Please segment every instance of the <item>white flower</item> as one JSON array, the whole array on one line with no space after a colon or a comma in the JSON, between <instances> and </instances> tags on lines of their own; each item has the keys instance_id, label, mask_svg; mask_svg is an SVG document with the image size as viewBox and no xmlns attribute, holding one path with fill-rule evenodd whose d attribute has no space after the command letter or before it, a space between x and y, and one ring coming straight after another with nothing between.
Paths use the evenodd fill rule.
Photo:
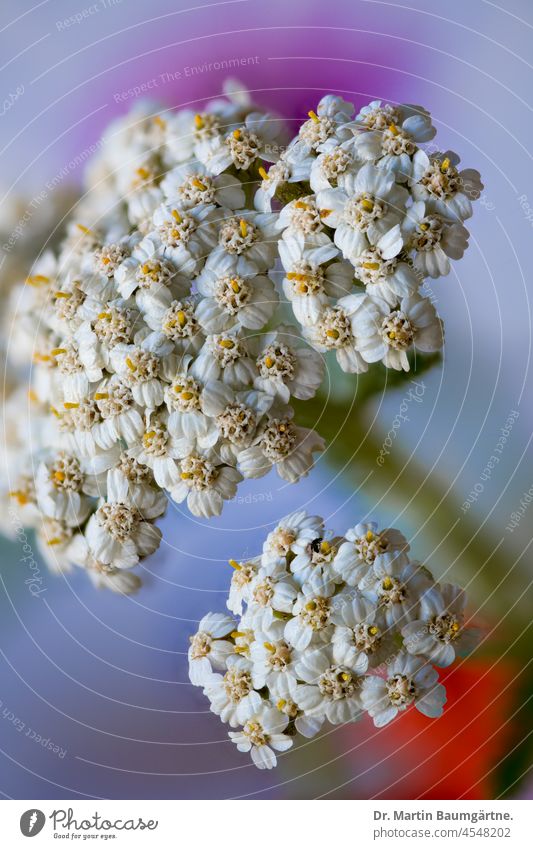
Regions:
<instances>
[{"instance_id":1,"label":"white flower","mask_svg":"<svg viewBox=\"0 0 533 849\"><path fill-rule=\"evenodd\" d=\"M441 715L446 698L444 687L438 683L438 673L423 660L401 653L387 668L387 675L385 679L375 676L365 677L361 687L360 696L362 705L372 717L376 727L382 727L395 718L399 712L404 711L412 704L424 715L433 718Z\"/></svg>"},{"instance_id":2,"label":"white flower","mask_svg":"<svg viewBox=\"0 0 533 849\"><path fill-rule=\"evenodd\" d=\"M133 444L142 434L144 425L139 406L135 402L131 388L121 381L118 375L113 375L109 380L101 383L93 396L102 421L96 421L92 433L95 441L101 448L108 449L121 439L124 439L127 445ZM71 411L76 420L79 411ZM81 414L83 416L83 408L80 404Z\"/></svg>"},{"instance_id":3,"label":"white flower","mask_svg":"<svg viewBox=\"0 0 533 849\"><path fill-rule=\"evenodd\" d=\"M231 581L229 593L226 605L231 612L240 616L243 612L243 603L249 603L252 582L256 575L261 564L260 558L253 558L253 559L240 562L233 560L228 561L234 570Z\"/></svg>"},{"instance_id":4,"label":"white flower","mask_svg":"<svg viewBox=\"0 0 533 849\"><path fill-rule=\"evenodd\" d=\"M334 351L340 367L347 373L359 373L367 371L368 367L359 349L359 342L357 335L359 324L357 317L359 313L365 306L365 295L361 293L344 296L333 306L328 306L323 309L319 321L314 325L303 328L303 335L312 347L321 352Z\"/></svg>"},{"instance_id":5,"label":"white flower","mask_svg":"<svg viewBox=\"0 0 533 849\"><path fill-rule=\"evenodd\" d=\"M238 454L238 462L239 468L245 478L255 478L264 476L274 465L282 478L292 483L307 475L314 464L313 453L324 450L324 442L315 431L297 426L286 416L277 417L269 414L266 422L260 428L250 447L245 449Z\"/></svg>"},{"instance_id":6,"label":"white flower","mask_svg":"<svg viewBox=\"0 0 533 849\"><path fill-rule=\"evenodd\" d=\"M164 399L162 378L169 378L175 368L175 363L172 357L168 355L174 350L171 342L163 336L154 333L144 339L140 345L130 345L120 344L114 347L110 356L111 364L124 385L130 389L136 403L148 409L153 409L162 404Z\"/></svg>"},{"instance_id":7,"label":"white flower","mask_svg":"<svg viewBox=\"0 0 533 849\"><path fill-rule=\"evenodd\" d=\"M331 636L332 631L331 616L333 609L333 594L335 590L335 584L331 581L324 580L321 576L313 576L308 583L306 590L298 595L293 608L293 618L286 623L284 633L285 639L297 650L304 651L313 640L327 641Z\"/></svg>"},{"instance_id":8,"label":"white flower","mask_svg":"<svg viewBox=\"0 0 533 849\"><path fill-rule=\"evenodd\" d=\"M299 539L292 545L292 551L296 556L291 560L290 568L300 586L302 586L305 593L313 578L318 576L325 581L329 581L335 574L332 565L338 549L340 539L325 539L322 533L317 535L314 528L310 528L305 532L300 534Z\"/></svg>"},{"instance_id":9,"label":"white flower","mask_svg":"<svg viewBox=\"0 0 533 849\"><path fill-rule=\"evenodd\" d=\"M246 340L237 330L219 334L212 334L208 336L190 372L201 381L205 383L211 380L220 380L233 389L241 389L253 383L257 375L257 371L254 363L250 356Z\"/></svg>"},{"instance_id":10,"label":"white flower","mask_svg":"<svg viewBox=\"0 0 533 849\"><path fill-rule=\"evenodd\" d=\"M464 610L466 599L465 592L453 584L446 584L441 587L433 587L427 590L422 597L420 607L420 617L402 628L405 649L412 654L423 655L437 666L446 667L453 663L457 654L461 655L466 654L474 647L478 639L478 629L464 629Z\"/></svg>"},{"instance_id":11,"label":"white flower","mask_svg":"<svg viewBox=\"0 0 533 849\"><path fill-rule=\"evenodd\" d=\"M359 353L368 364L380 360L389 368L408 371L410 367L407 353L412 347L424 353L437 351L443 346L443 334L442 323L429 299L415 295L400 298L395 304L391 304L379 297L368 296L366 301L360 307L354 317L354 329L357 336Z\"/></svg>"},{"instance_id":12,"label":"white flower","mask_svg":"<svg viewBox=\"0 0 533 849\"><path fill-rule=\"evenodd\" d=\"M278 304L278 297L271 279L263 274L244 277L234 272L234 263L230 255L224 255L216 264L216 270L207 265L196 279L197 289L203 297L197 310L198 320L206 333L211 334L242 327L254 330L260 330L271 318Z\"/></svg>"},{"instance_id":13,"label":"white flower","mask_svg":"<svg viewBox=\"0 0 533 849\"><path fill-rule=\"evenodd\" d=\"M236 626L232 617L223 614L209 613L200 620L197 632L190 640L190 645L188 653L189 667L189 677L194 686L203 686L207 684L214 669L224 669L226 660L234 651L234 643L227 639Z\"/></svg>"},{"instance_id":14,"label":"white flower","mask_svg":"<svg viewBox=\"0 0 533 849\"><path fill-rule=\"evenodd\" d=\"M252 673L254 685L258 690L267 687L272 691L279 687L287 687L296 683L295 665L299 658L299 653L283 639L281 634L281 638L270 637L265 640L257 639L252 642L250 649L250 655L252 663Z\"/></svg>"},{"instance_id":15,"label":"white flower","mask_svg":"<svg viewBox=\"0 0 533 849\"><path fill-rule=\"evenodd\" d=\"M301 510L290 514L282 519L273 531L268 534L263 546L262 565L268 574L275 574L280 569L285 569L288 555L293 555L310 541L323 536L323 520L317 516L309 516L305 511Z\"/></svg>"},{"instance_id":16,"label":"white flower","mask_svg":"<svg viewBox=\"0 0 533 849\"><path fill-rule=\"evenodd\" d=\"M356 591L351 592L340 596L331 617L336 626L332 636L333 656L335 661L348 667L358 674L366 672L369 666L377 666L384 661L384 647L386 652L388 646L389 652L393 653L392 641L387 639L386 629L380 627L381 623L377 617L377 610L373 603Z\"/></svg>"},{"instance_id":17,"label":"white flower","mask_svg":"<svg viewBox=\"0 0 533 849\"><path fill-rule=\"evenodd\" d=\"M56 368L53 378L53 385L52 394L54 399L75 403L81 400L88 395L91 384L99 381L103 374L102 368L89 357L84 357L79 345L74 338L64 340L56 347L51 350L50 354L54 359Z\"/></svg>"},{"instance_id":18,"label":"white flower","mask_svg":"<svg viewBox=\"0 0 533 849\"><path fill-rule=\"evenodd\" d=\"M118 568L114 568L108 564L101 563L94 557L89 548L86 537L81 534L76 534L69 548L69 555L71 562L85 570L96 589L107 589L118 594L127 595L135 593L141 586L141 579L133 572Z\"/></svg>"},{"instance_id":19,"label":"white flower","mask_svg":"<svg viewBox=\"0 0 533 849\"><path fill-rule=\"evenodd\" d=\"M298 678L306 683L297 686L296 693L299 704L309 716L324 716L333 724L338 724L357 721L362 716L360 693L362 680L357 672L346 666L335 662L330 647L309 650L296 666Z\"/></svg>"},{"instance_id":20,"label":"white flower","mask_svg":"<svg viewBox=\"0 0 533 849\"><path fill-rule=\"evenodd\" d=\"M338 139L330 139L321 146L321 153L313 160L309 177L311 186L315 193L341 185L345 175L360 166L352 151L352 146L350 141L339 144ZM357 150L357 156L361 157L361 151Z\"/></svg>"},{"instance_id":21,"label":"white flower","mask_svg":"<svg viewBox=\"0 0 533 849\"><path fill-rule=\"evenodd\" d=\"M162 256L170 260L177 270L188 275L194 274L199 269L199 263L216 245L219 222L224 212L216 210L213 205L199 205L193 208L180 208L176 205L166 204L156 208L153 217L154 229L148 238L153 240Z\"/></svg>"},{"instance_id":22,"label":"white flower","mask_svg":"<svg viewBox=\"0 0 533 849\"><path fill-rule=\"evenodd\" d=\"M200 162L188 161L168 171L161 183L161 188L170 204L175 203L183 209L193 208L199 205L206 205L215 204L226 209L236 210L245 206L245 195L240 180L232 175L223 173L216 176L208 174L204 165Z\"/></svg>"},{"instance_id":23,"label":"white flower","mask_svg":"<svg viewBox=\"0 0 533 849\"><path fill-rule=\"evenodd\" d=\"M386 233L380 238L376 246L366 249L353 262L355 275L365 286L368 294L379 297L394 304L398 297L405 297L416 293L421 281L415 272L405 260L405 256L400 253L403 243L399 224Z\"/></svg>"},{"instance_id":24,"label":"white flower","mask_svg":"<svg viewBox=\"0 0 533 849\"><path fill-rule=\"evenodd\" d=\"M251 670L247 661L241 657L236 657L224 674L214 673L205 685L204 692L211 702L211 710L232 727L245 723L259 710L262 702L261 696L253 687Z\"/></svg>"},{"instance_id":25,"label":"white flower","mask_svg":"<svg viewBox=\"0 0 533 849\"><path fill-rule=\"evenodd\" d=\"M67 526L77 526L83 523L91 510L92 504L91 497L105 492L105 482L87 475L78 459L63 452L59 452L52 460L40 464L37 470L35 486L37 500L40 508L46 517L64 521Z\"/></svg>"},{"instance_id":26,"label":"white flower","mask_svg":"<svg viewBox=\"0 0 533 849\"><path fill-rule=\"evenodd\" d=\"M226 269L225 254L232 259L233 272L243 277L263 272L271 268L275 259L278 236L280 227L278 219L275 214L251 212L247 210L240 210L234 215L223 220L218 230L218 245L212 252L206 264L208 268L218 271L218 263L222 260Z\"/></svg>"},{"instance_id":27,"label":"white flower","mask_svg":"<svg viewBox=\"0 0 533 849\"><path fill-rule=\"evenodd\" d=\"M450 259L460 260L468 246L469 231L459 222L451 221L436 213L427 212L425 203L418 201L411 206L402 224L402 229L407 249L415 251L414 266L422 276L435 278L449 274L450 269Z\"/></svg>"},{"instance_id":28,"label":"white flower","mask_svg":"<svg viewBox=\"0 0 533 849\"><path fill-rule=\"evenodd\" d=\"M267 575L260 569L258 573L252 580L249 592L249 610L251 625L266 633L272 624L277 613L291 613L298 591L289 574L280 573L274 576Z\"/></svg>"},{"instance_id":29,"label":"white flower","mask_svg":"<svg viewBox=\"0 0 533 849\"><path fill-rule=\"evenodd\" d=\"M408 621L417 620L419 616L421 597L430 587L432 583L430 574L424 567L417 563L404 563L403 559L397 559L392 553L384 556L378 565L374 564L373 570L363 577L359 585L363 594L379 608L389 628L400 627Z\"/></svg>"},{"instance_id":30,"label":"white flower","mask_svg":"<svg viewBox=\"0 0 533 849\"><path fill-rule=\"evenodd\" d=\"M307 714L300 705L298 693L299 685L293 676L278 676L272 682L270 689L271 696L276 705L277 710L289 718L294 724L296 731L304 737L309 739L315 736L320 731L325 717ZM305 700L305 693L301 699Z\"/></svg>"},{"instance_id":31,"label":"white flower","mask_svg":"<svg viewBox=\"0 0 533 849\"><path fill-rule=\"evenodd\" d=\"M297 182L302 179L306 179L308 175L308 168L304 165L303 169L297 162L290 162L289 152L283 151L276 163L270 166L268 171L262 166L258 169L261 179L261 183L254 196L254 206L259 212L266 213L270 213L272 202L277 192L290 182Z\"/></svg>"},{"instance_id":32,"label":"white flower","mask_svg":"<svg viewBox=\"0 0 533 849\"><path fill-rule=\"evenodd\" d=\"M239 452L251 444L262 416L270 409L273 401L272 396L253 390L235 392L226 384L216 381L210 381L203 390L201 397L201 406L206 415L210 417L211 430L206 438L202 439L202 444L215 444L218 438L217 450L222 459L232 465L236 463Z\"/></svg>"},{"instance_id":33,"label":"white flower","mask_svg":"<svg viewBox=\"0 0 533 849\"><path fill-rule=\"evenodd\" d=\"M168 425L169 432L180 439L186 439L193 449L197 441L206 448L216 441L216 429L208 417L212 413L207 413L202 402L203 383L191 374L191 366L194 361L191 356L185 355L180 361L178 370L172 377L170 383L165 386L164 399L169 412Z\"/></svg>"},{"instance_id":34,"label":"white flower","mask_svg":"<svg viewBox=\"0 0 533 849\"><path fill-rule=\"evenodd\" d=\"M317 196L317 203L322 218L327 224L335 229L334 240L346 259L353 260L370 245L376 245L381 236L401 221L405 213L405 206L408 195L407 191L395 183L394 176L367 163L356 174L350 173L346 175L341 187L321 191Z\"/></svg>"},{"instance_id":35,"label":"white flower","mask_svg":"<svg viewBox=\"0 0 533 849\"><path fill-rule=\"evenodd\" d=\"M322 98L317 107L316 112L311 109L308 113L309 119L302 124L299 130L299 140L296 146L303 148L307 154L312 151L318 152L328 139L335 136L339 129L349 121L354 109L353 105L337 96L327 95Z\"/></svg>"},{"instance_id":36,"label":"white flower","mask_svg":"<svg viewBox=\"0 0 533 849\"><path fill-rule=\"evenodd\" d=\"M158 548L161 537L161 531L153 525L151 521L162 515L166 508L166 499L163 493L155 490L140 504L133 504L125 478L109 472L107 490L107 500L102 502L95 513L90 517L86 531L86 537L89 548L95 559L104 564L109 564L115 568L128 568L137 564L140 558L151 554Z\"/></svg>"},{"instance_id":37,"label":"white flower","mask_svg":"<svg viewBox=\"0 0 533 849\"><path fill-rule=\"evenodd\" d=\"M472 200L478 199L483 188L478 170L472 169L458 170L459 156L450 151L436 153L429 156L422 149L414 155L411 191L415 201L425 201L430 212L436 212L445 217L463 221L472 216Z\"/></svg>"},{"instance_id":38,"label":"white flower","mask_svg":"<svg viewBox=\"0 0 533 849\"><path fill-rule=\"evenodd\" d=\"M276 331L255 338L252 343L256 353L256 365L259 375L255 378L254 385L260 390L277 398L282 402L287 403L291 397L307 400L315 395L324 375L324 365L322 357L306 345L301 345L302 341L297 329L289 325L279 325Z\"/></svg>"},{"instance_id":39,"label":"white flower","mask_svg":"<svg viewBox=\"0 0 533 849\"><path fill-rule=\"evenodd\" d=\"M186 296L189 292L189 285L186 277L179 275L176 266L164 259L158 251L158 246L153 238L145 237L135 248L130 256L124 259L115 272L115 278L118 291L124 300L130 298L132 294L137 293L137 303L141 311L145 311L151 294L158 291L162 286L171 286L174 296Z\"/></svg>"},{"instance_id":40,"label":"white flower","mask_svg":"<svg viewBox=\"0 0 533 849\"><path fill-rule=\"evenodd\" d=\"M171 498L178 503L187 500L187 506L193 515L209 518L220 514L223 506L223 501L231 498L236 494L237 485L242 479L242 475L233 467L222 465L216 465L216 458L211 455L204 457L192 452L179 461L180 482L171 491Z\"/></svg>"},{"instance_id":41,"label":"white flower","mask_svg":"<svg viewBox=\"0 0 533 849\"><path fill-rule=\"evenodd\" d=\"M174 349L176 353L187 354L194 354L198 352L205 341L199 319L199 304L196 296L177 299L172 291L165 286L161 286L151 294L150 300L145 304L144 319L147 325L152 329L174 343Z\"/></svg>"},{"instance_id":42,"label":"white flower","mask_svg":"<svg viewBox=\"0 0 533 849\"><path fill-rule=\"evenodd\" d=\"M286 272L283 282L283 290L292 307L295 317L304 326L314 325L319 319L330 298L339 298L349 293L354 283L353 267L347 262L330 262L338 253L337 247L327 238L323 244L316 247L309 247L302 236L286 238L279 242L279 253Z\"/></svg>"},{"instance_id":43,"label":"white flower","mask_svg":"<svg viewBox=\"0 0 533 849\"><path fill-rule=\"evenodd\" d=\"M132 457L139 463L152 469L155 481L161 488L170 490L179 483L180 477L176 459L182 456L183 448L182 440L174 435L168 428L168 414L165 410L161 412L147 414L144 431L139 441L128 448L128 456Z\"/></svg>"},{"instance_id":44,"label":"white flower","mask_svg":"<svg viewBox=\"0 0 533 849\"><path fill-rule=\"evenodd\" d=\"M260 769L273 769L277 764L276 751L285 752L292 746L293 742L292 738L283 733L288 723L288 719L268 703L263 703L256 713L251 715L240 732L229 732L229 736L241 752L250 752L253 763Z\"/></svg>"},{"instance_id":45,"label":"white flower","mask_svg":"<svg viewBox=\"0 0 533 849\"><path fill-rule=\"evenodd\" d=\"M395 529L387 528L380 532L376 522L358 523L345 533L346 541L341 544L335 556L333 563L334 574L351 586L356 586L367 575L375 564L379 570L385 554L393 554L396 562L404 564L408 562L406 552L410 551L407 541L401 532Z\"/></svg>"},{"instance_id":46,"label":"white flower","mask_svg":"<svg viewBox=\"0 0 533 849\"><path fill-rule=\"evenodd\" d=\"M238 171L247 171L259 160L270 162L275 162L279 156L280 146L280 120L271 115L251 112L246 116L244 124L231 130L224 135L215 135L203 141L197 146L196 151L199 161L204 164L209 174L218 175L232 166Z\"/></svg>"},{"instance_id":47,"label":"white flower","mask_svg":"<svg viewBox=\"0 0 533 849\"><path fill-rule=\"evenodd\" d=\"M73 570L73 546L75 537L74 528L64 521L43 516L36 533L38 548L49 569L54 573L67 573Z\"/></svg>"},{"instance_id":48,"label":"white flower","mask_svg":"<svg viewBox=\"0 0 533 849\"><path fill-rule=\"evenodd\" d=\"M356 137L355 148L360 144L366 147L369 143L368 136L373 136L373 144L380 145L375 152L378 166L392 173L398 181L403 182L411 176L413 156L416 152L419 144L430 141L434 136L436 131L432 124L430 115L423 107L409 105L391 106L375 101L360 112L354 124L360 124L373 132Z\"/></svg>"}]
</instances>

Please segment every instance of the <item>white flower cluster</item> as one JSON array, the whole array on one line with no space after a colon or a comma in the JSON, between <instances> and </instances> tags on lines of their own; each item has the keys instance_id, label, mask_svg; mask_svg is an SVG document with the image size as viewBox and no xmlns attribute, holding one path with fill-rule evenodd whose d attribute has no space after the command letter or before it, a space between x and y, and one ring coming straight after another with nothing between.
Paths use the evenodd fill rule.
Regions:
<instances>
[{"instance_id":1,"label":"white flower cluster","mask_svg":"<svg viewBox=\"0 0 533 849\"><path fill-rule=\"evenodd\" d=\"M437 585L429 569L410 559L407 539L396 529L379 530L374 522L357 524L340 538L325 530L322 518L300 511L285 517L265 539L262 555L243 562L229 561L234 570L227 606L233 615L209 613L200 622L189 649L190 680L195 686L202 686L214 713L236 730L228 733L240 751L248 752L259 769L276 766L276 752L289 750L297 733L309 739L318 733L325 719L333 724L355 722L367 711L377 727L382 727L411 705L428 717L440 717L447 697L434 666L444 667L473 648L478 638L477 629L466 627L464 592L452 584Z\"/></svg>"},{"instance_id":2,"label":"white flower cluster","mask_svg":"<svg viewBox=\"0 0 533 849\"><path fill-rule=\"evenodd\" d=\"M442 345L441 325L429 301L417 292L422 274L447 273L449 256L460 257L468 234L457 218L470 214L470 198L480 190L477 172L457 172L454 154L429 156L416 146L434 134L427 114L419 108L371 105L352 121L353 106L332 95L326 96L287 147L281 119L259 110L234 86L228 100L215 100L203 111L156 112L142 107L110 127L88 172L86 196L74 207L60 250L41 254L26 281L15 288L6 317L11 332L10 357L17 368L31 362L29 403L26 390L14 392L6 412L16 449L9 467L9 490L23 522L35 527L42 552L53 569L86 568L95 582L126 593L137 588L139 579L125 571L156 550L162 535L154 523L165 511L169 498L202 518L218 515L243 478L260 477L273 468L291 484L308 472L324 442L318 434L297 424L290 399L311 399L323 381L325 351L335 350L342 368L353 373L380 359L389 367L409 369L407 350L435 351ZM281 288L292 306L298 326L283 324L275 313L281 296L272 280L279 257L286 273ZM296 196L279 211L269 207L290 192Z\"/></svg>"},{"instance_id":3,"label":"white flower cluster","mask_svg":"<svg viewBox=\"0 0 533 849\"><path fill-rule=\"evenodd\" d=\"M275 165L265 172L255 200L258 209L269 209L273 197L293 197L280 211L283 234L278 248L284 271L283 290L308 342L319 352L334 351L341 369L352 374L366 371L370 363L381 361L389 368L409 370L408 351L435 352L443 346L442 323L429 299L419 292L425 278L449 274L451 259L460 259L468 245L469 234L462 222L473 214L471 201L479 197L482 187L479 173L473 169L458 170L459 157L453 152L427 152L418 146L436 135L428 112L419 106L392 106L374 100L353 119L354 105L330 94L323 98Z\"/></svg>"}]
</instances>

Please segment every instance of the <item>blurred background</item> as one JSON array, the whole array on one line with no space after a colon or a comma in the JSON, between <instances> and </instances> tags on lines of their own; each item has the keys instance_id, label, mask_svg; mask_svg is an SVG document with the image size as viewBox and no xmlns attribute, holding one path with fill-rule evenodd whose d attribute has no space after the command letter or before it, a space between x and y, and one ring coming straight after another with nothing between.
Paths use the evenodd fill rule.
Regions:
<instances>
[{"instance_id":1,"label":"blurred background","mask_svg":"<svg viewBox=\"0 0 533 849\"><path fill-rule=\"evenodd\" d=\"M360 380L354 403L354 385L334 377L314 406L302 405L301 414L327 437L330 445L309 478L289 488L274 475L245 485L220 519L202 523L174 506L164 521L165 544L141 571L146 586L133 598L95 591L82 574L57 577L43 573L43 594L30 595L20 539L1 542L0 625L0 791L6 798L459 798L532 797L531 539L533 482L530 301L533 194L530 146L533 10L528 0L509 0L504 8L484 0L398 3L379 0L234 0L191 4L188 0L40 0L5 0L1 6L0 292L25 271L81 186L84 163L108 122L135 105L134 86L171 107L199 104L220 94L228 65L259 102L298 122L324 93L335 92L360 105L374 98L425 105L432 113L440 147L458 150L465 166L479 168L486 188L470 222L471 250L432 290L448 334L443 361L413 379L423 382L422 403L412 403L382 467L375 461L411 384L409 380L385 392ZM228 740L225 729L187 678L187 638L206 611L222 609L230 578L227 558L256 554L268 529L297 505L321 514L338 531L368 516L406 531L416 558L425 559L438 575L467 586L472 611L485 634L475 655L442 673L449 700L443 719L430 721L413 710L381 731L366 722L331 730L283 755L275 773L258 772ZM503 445L499 462L487 473L496 445Z\"/></svg>"}]
</instances>

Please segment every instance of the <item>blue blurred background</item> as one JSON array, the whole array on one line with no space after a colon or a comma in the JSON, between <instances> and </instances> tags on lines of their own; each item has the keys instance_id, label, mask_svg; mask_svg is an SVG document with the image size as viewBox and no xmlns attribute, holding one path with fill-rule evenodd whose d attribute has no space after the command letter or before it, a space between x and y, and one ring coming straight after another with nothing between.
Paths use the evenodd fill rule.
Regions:
<instances>
[{"instance_id":1,"label":"blue blurred background","mask_svg":"<svg viewBox=\"0 0 533 849\"><path fill-rule=\"evenodd\" d=\"M81 185L82 168L77 167L109 121L135 104L128 90L135 86L176 108L219 95L227 72L208 69L210 63L245 60L236 74L260 102L298 122L325 92L334 91L359 104L374 98L422 104L432 112L440 146L457 150L466 166L480 169L486 187L471 223L471 249L450 275L431 286L448 335L443 364L424 374L423 403L412 406L382 470L374 462L407 388L377 395L348 412L353 386L336 381L333 396L309 414L332 431L330 446L309 479L289 488L273 475L244 487L219 520L200 523L174 506L165 520L166 543L141 571L146 586L132 599L95 591L82 575L45 578L46 592L34 599L27 590L20 543L3 541L0 599L0 792L12 798L309 798L313 797L468 798L530 795L531 659L531 512L512 533L506 527L532 484L530 250L532 236L531 117L533 8L527 0L511 0L502 8L485 0L395 3L378 0L269 0L236 0L192 5L185 0L52 0L4 0L0 10L0 48L2 82L0 188L4 210L22 193L29 203L52 181L56 188L42 202L44 208L71 185ZM450 701L443 721L421 721L411 714L379 733L368 724L333 731L284 755L275 774L258 772L236 751L200 693L188 684L186 665L187 638L206 611L222 608L230 577L226 559L256 553L268 528L298 505L320 513L339 531L366 515L407 530L416 556L428 559L436 573L468 585L472 609L487 635L475 657L446 673ZM511 412L518 413L498 465L486 481L481 476ZM483 488L464 510L471 490ZM49 740L59 748L58 754L41 744Z\"/></svg>"}]
</instances>

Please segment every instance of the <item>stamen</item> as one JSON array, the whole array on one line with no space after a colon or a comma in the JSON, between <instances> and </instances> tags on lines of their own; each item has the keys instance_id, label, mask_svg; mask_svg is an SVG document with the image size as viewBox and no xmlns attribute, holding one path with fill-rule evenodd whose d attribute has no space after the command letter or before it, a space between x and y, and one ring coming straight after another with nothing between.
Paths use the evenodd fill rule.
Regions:
<instances>
[{"instance_id":1,"label":"stamen","mask_svg":"<svg viewBox=\"0 0 533 849\"><path fill-rule=\"evenodd\" d=\"M232 134L235 139L238 140L241 138L241 130L237 129L235 129Z\"/></svg>"},{"instance_id":2,"label":"stamen","mask_svg":"<svg viewBox=\"0 0 533 849\"><path fill-rule=\"evenodd\" d=\"M260 166L258 170L259 174L263 180L267 180L268 178L268 174L264 167Z\"/></svg>"},{"instance_id":3,"label":"stamen","mask_svg":"<svg viewBox=\"0 0 533 849\"><path fill-rule=\"evenodd\" d=\"M221 347L222 347L226 349L233 349L235 344L233 340L229 339L221 339L219 343Z\"/></svg>"},{"instance_id":4,"label":"stamen","mask_svg":"<svg viewBox=\"0 0 533 849\"><path fill-rule=\"evenodd\" d=\"M449 168L451 163L449 158L447 157L442 161L441 166L441 170L444 174Z\"/></svg>"},{"instance_id":5,"label":"stamen","mask_svg":"<svg viewBox=\"0 0 533 849\"><path fill-rule=\"evenodd\" d=\"M60 291L56 291L53 296L57 299L68 299L71 297L71 293L64 292Z\"/></svg>"},{"instance_id":6,"label":"stamen","mask_svg":"<svg viewBox=\"0 0 533 849\"><path fill-rule=\"evenodd\" d=\"M46 284L50 282L50 278L46 276L42 275L33 275L28 277L26 281L28 285L34 286L38 286L42 284Z\"/></svg>"},{"instance_id":7,"label":"stamen","mask_svg":"<svg viewBox=\"0 0 533 849\"><path fill-rule=\"evenodd\" d=\"M243 238L247 236L248 229L246 221L244 219L240 219L239 224L241 234Z\"/></svg>"},{"instance_id":8,"label":"stamen","mask_svg":"<svg viewBox=\"0 0 533 849\"><path fill-rule=\"evenodd\" d=\"M171 212L172 217L179 223L183 222L182 221L182 217L176 209L173 209Z\"/></svg>"},{"instance_id":9,"label":"stamen","mask_svg":"<svg viewBox=\"0 0 533 849\"><path fill-rule=\"evenodd\" d=\"M109 394L106 392L96 392L94 395L94 399L97 400L103 400L108 398Z\"/></svg>"},{"instance_id":10,"label":"stamen","mask_svg":"<svg viewBox=\"0 0 533 849\"><path fill-rule=\"evenodd\" d=\"M198 189L202 191L205 191L207 187L204 183L197 178L193 178L191 181L193 186Z\"/></svg>"},{"instance_id":11,"label":"stamen","mask_svg":"<svg viewBox=\"0 0 533 849\"><path fill-rule=\"evenodd\" d=\"M71 409L75 409L79 408L79 403L69 402L64 402L63 407L68 410Z\"/></svg>"},{"instance_id":12,"label":"stamen","mask_svg":"<svg viewBox=\"0 0 533 849\"><path fill-rule=\"evenodd\" d=\"M136 371L137 367L130 357L127 357L125 361L127 366L130 371Z\"/></svg>"},{"instance_id":13,"label":"stamen","mask_svg":"<svg viewBox=\"0 0 533 849\"><path fill-rule=\"evenodd\" d=\"M20 506L23 506L28 503L29 500L27 494L20 490L16 490L11 492L10 490L9 495L17 500Z\"/></svg>"},{"instance_id":14,"label":"stamen","mask_svg":"<svg viewBox=\"0 0 533 849\"><path fill-rule=\"evenodd\" d=\"M67 349L63 348L56 348L51 351L51 355L55 357L67 353Z\"/></svg>"},{"instance_id":15,"label":"stamen","mask_svg":"<svg viewBox=\"0 0 533 849\"><path fill-rule=\"evenodd\" d=\"M237 561L233 559L230 559L228 562L231 567L236 570L240 570L242 568L241 567Z\"/></svg>"},{"instance_id":16,"label":"stamen","mask_svg":"<svg viewBox=\"0 0 533 849\"><path fill-rule=\"evenodd\" d=\"M307 114L310 119L316 123L320 122L319 121L319 118L315 111L311 110L309 110Z\"/></svg>"},{"instance_id":17,"label":"stamen","mask_svg":"<svg viewBox=\"0 0 533 849\"><path fill-rule=\"evenodd\" d=\"M199 130L203 128L205 123L204 120L200 114L196 114L194 118L195 127Z\"/></svg>"}]
</instances>

